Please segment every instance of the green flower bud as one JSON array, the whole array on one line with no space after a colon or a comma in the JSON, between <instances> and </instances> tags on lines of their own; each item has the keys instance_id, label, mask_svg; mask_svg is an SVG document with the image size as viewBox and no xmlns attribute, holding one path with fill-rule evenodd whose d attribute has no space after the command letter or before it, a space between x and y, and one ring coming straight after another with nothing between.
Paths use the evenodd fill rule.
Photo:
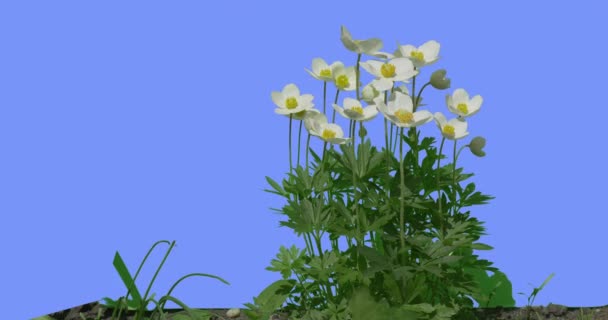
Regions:
<instances>
[{"instance_id":1,"label":"green flower bud","mask_svg":"<svg viewBox=\"0 0 608 320\"><path fill-rule=\"evenodd\" d=\"M367 131L364 126L361 125L360 128L359 132L359 136L362 140L367 134Z\"/></svg>"},{"instance_id":2,"label":"green flower bud","mask_svg":"<svg viewBox=\"0 0 608 320\"><path fill-rule=\"evenodd\" d=\"M371 84L367 84L363 89L361 93L362 98L365 102L369 103L373 103L373 100L380 95L379 91L377 91Z\"/></svg>"},{"instance_id":3,"label":"green flower bud","mask_svg":"<svg viewBox=\"0 0 608 320\"><path fill-rule=\"evenodd\" d=\"M477 136L470 142L469 147L472 153L477 156L481 157L485 156L485 152L482 149L484 148L486 144L486 140L482 137L481 136Z\"/></svg>"},{"instance_id":4,"label":"green flower bud","mask_svg":"<svg viewBox=\"0 0 608 320\"><path fill-rule=\"evenodd\" d=\"M444 78L447 72L445 69L441 69L432 73L430 81L431 85L435 88L441 90L445 89L450 88L451 82L452 81L448 78Z\"/></svg>"}]
</instances>

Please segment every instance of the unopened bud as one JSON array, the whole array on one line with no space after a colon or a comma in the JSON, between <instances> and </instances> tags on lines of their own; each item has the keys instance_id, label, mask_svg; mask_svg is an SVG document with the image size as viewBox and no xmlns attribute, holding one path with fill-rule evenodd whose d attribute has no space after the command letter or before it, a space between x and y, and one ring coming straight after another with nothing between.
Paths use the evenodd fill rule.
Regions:
<instances>
[{"instance_id":1,"label":"unopened bud","mask_svg":"<svg viewBox=\"0 0 608 320\"><path fill-rule=\"evenodd\" d=\"M486 144L486 140L482 137L481 136L477 136L470 142L469 147L472 153L477 156L481 157L485 156L485 152L482 149L484 148Z\"/></svg>"},{"instance_id":2,"label":"unopened bud","mask_svg":"<svg viewBox=\"0 0 608 320\"><path fill-rule=\"evenodd\" d=\"M360 128L359 132L359 136L362 140L367 134L367 131L363 125L361 125Z\"/></svg>"},{"instance_id":3,"label":"unopened bud","mask_svg":"<svg viewBox=\"0 0 608 320\"><path fill-rule=\"evenodd\" d=\"M432 73L430 81L431 85L435 88L441 90L445 89L450 88L451 82L449 78L445 78L445 76L447 72L445 69L440 69Z\"/></svg>"},{"instance_id":4,"label":"unopened bud","mask_svg":"<svg viewBox=\"0 0 608 320\"><path fill-rule=\"evenodd\" d=\"M363 100L369 104L373 103L373 100L380 95L380 92L374 88L371 84L367 84L363 89L361 93L361 96Z\"/></svg>"}]
</instances>

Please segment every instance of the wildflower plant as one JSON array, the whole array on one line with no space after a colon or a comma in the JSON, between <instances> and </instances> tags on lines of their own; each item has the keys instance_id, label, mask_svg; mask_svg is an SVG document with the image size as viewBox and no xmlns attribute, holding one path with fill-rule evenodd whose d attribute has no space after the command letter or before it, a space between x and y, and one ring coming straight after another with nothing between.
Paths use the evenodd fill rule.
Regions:
<instances>
[{"instance_id":1,"label":"wildflower plant","mask_svg":"<svg viewBox=\"0 0 608 320\"><path fill-rule=\"evenodd\" d=\"M446 90L452 86L444 69L436 70L417 92L416 84L424 69L438 61L440 44L434 40L419 46L401 45L392 54L381 52L381 39L354 40L346 28L342 26L340 39L346 49L356 54L356 63L350 67L337 60L330 65L321 58L315 58L308 73L323 84L323 112L314 110L313 95L301 93L294 83L286 85L281 92L272 92L271 97L276 106L275 113L289 117L289 155L290 171L281 184L266 176L273 190L264 190L285 197L287 204L281 209L274 209L288 218L279 225L293 229L306 243L306 249L280 247L280 251L267 270L280 272L283 278L269 285L244 312L252 319L266 319L278 307L291 312L291 319L470 319L474 300L482 307L514 307L511 281L488 261L473 254L473 250L492 250L491 246L477 242L485 230L481 222L461 209L475 205L486 204L492 197L476 191L474 182L462 187L460 183L474 175L455 166L462 148L469 148L475 156L484 157L485 138L476 136L456 153L457 142L469 136L467 119L481 110L482 98L478 95L471 99L463 88L445 96L447 107L456 117L448 120L442 113L420 110L423 90L429 86L437 90ZM291 128L294 120L300 121L300 137L303 123L308 132L305 167L300 165L298 144L298 163L293 167L291 147ZM377 117L384 121L384 148L379 151L371 143L364 125ZM439 152L434 145L435 137L421 139L417 128L434 121L442 136ZM327 82L333 82L336 90L331 123L327 113ZM452 162L442 166L445 139L453 141ZM323 151L318 153L309 147L311 135L323 141ZM361 82L361 67L374 79L364 86ZM331 249L321 247L321 237L327 233L331 242ZM335 122L336 112L350 124L344 129ZM341 237L349 248L342 252L337 243ZM355 97L338 98L345 92ZM360 61L363 55L370 56L370 60ZM410 148L404 156L403 144ZM313 158L309 167L309 152ZM398 156L394 155L399 142Z\"/></svg>"}]
</instances>

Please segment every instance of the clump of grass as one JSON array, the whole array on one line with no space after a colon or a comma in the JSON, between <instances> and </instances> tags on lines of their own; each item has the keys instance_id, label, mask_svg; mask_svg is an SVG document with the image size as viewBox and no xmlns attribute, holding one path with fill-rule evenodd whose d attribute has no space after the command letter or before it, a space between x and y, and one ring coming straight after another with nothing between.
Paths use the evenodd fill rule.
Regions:
<instances>
[{"instance_id":1,"label":"clump of grass","mask_svg":"<svg viewBox=\"0 0 608 320\"><path fill-rule=\"evenodd\" d=\"M198 276L209 277L217 279L229 285L227 281L217 276L203 273L192 273L182 277L173 284L166 295L162 296L158 301L154 300L155 293L148 297L151 288L159 272L176 242L174 241L170 243L166 240L162 240L155 243L148 252L141 263L134 277L132 277L118 251L115 254L113 265L127 288L127 292L125 296L121 297L116 301L110 298L106 297L102 299L105 303L103 306L114 310L112 314L111 320L120 319L122 313L126 310L133 310L136 312L134 320L145 320L144 315L147 305L152 301L155 305L151 318L158 317L155 319L165 319L165 315L163 312L164 306L167 301L171 301L183 308L190 319L200 319L201 315L195 316L195 312L180 300L172 296L171 293L180 282L189 277ZM165 243L170 245L162 261L148 286L148 287L142 299L140 292L136 286L135 281L148 257L154 248L161 243ZM100 311L96 320L100 319L101 315ZM85 320L83 315L80 316Z\"/></svg>"}]
</instances>

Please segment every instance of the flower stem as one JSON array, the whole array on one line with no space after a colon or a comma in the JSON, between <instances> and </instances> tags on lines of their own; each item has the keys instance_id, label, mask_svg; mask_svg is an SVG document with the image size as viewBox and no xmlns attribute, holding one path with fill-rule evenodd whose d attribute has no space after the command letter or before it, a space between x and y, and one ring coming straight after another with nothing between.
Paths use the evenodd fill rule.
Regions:
<instances>
[{"instance_id":1,"label":"flower stem","mask_svg":"<svg viewBox=\"0 0 608 320\"><path fill-rule=\"evenodd\" d=\"M309 165L308 167L309 161L308 162L309 157L309 146L311 135L312 134L308 133L306 147L306 172L309 173Z\"/></svg>"},{"instance_id":2,"label":"flower stem","mask_svg":"<svg viewBox=\"0 0 608 320\"><path fill-rule=\"evenodd\" d=\"M453 195L452 212L452 216L455 215L455 210L456 194L455 189L456 181L455 183L456 173L456 151L457 141L455 138L454 142L453 155L453 177L452 186L453 184L452 191Z\"/></svg>"},{"instance_id":3,"label":"flower stem","mask_svg":"<svg viewBox=\"0 0 608 320\"><path fill-rule=\"evenodd\" d=\"M359 65L360 63L361 53L359 53L357 58L356 67L356 85L355 83L356 89L356 95L358 101L360 99L359 90L360 73L360 69Z\"/></svg>"},{"instance_id":4,"label":"flower stem","mask_svg":"<svg viewBox=\"0 0 608 320\"><path fill-rule=\"evenodd\" d=\"M334 103L335 104L339 103L338 102L338 98L340 90L338 89L336 92ZM332 123L335 123L335 118L336 110L334 109L332 117ZM333 143L332 146L333 148Z\"/></svg>"},{"instance_id":5,"label":"flower stem","mask_svg":"<svg viewBox=\"0 0 608 320\"><path fill-rule=\"evenodd\" d=\"M290 114L289 131L289 153L290 169L290 173L292 172L292 168L293 168L292 164L292 160L291 143L291 134L292 120L293 114Z\"/></svg>"},{"instance_id":6,"label":"flower stem","mask_svg":"<svg viewBox=\"0 0 608 320\"><path fill-rule=\"evenodd\" d=\"M302 128L302 124L304 120L300 120L299 131L298 142L297 161L297 165L299 168L300 162L300 152L301 146L300 141L301 143Z\"/></svg>"},{"instance_id":7,"label":"flower stem","mask_svg":"<svg viewBox=\"0 0 608 320\"><path fill-rule=\"evenodd\" d=\"M438 156L437 172L436 177L438 192L438 205L440 218L440 223L442 239L445 237L445 231L443 223L442 203L441 196L441 189L439 184L440 168L440 164L443 146L445 141L445 137L443 137L442 140Z\"/></svg>"},{"instance_id":8,"label":"flower stem","mask_svg":"<svg viewBox=\"0 0 608 320\"><path fill-rule=\"evenodd\" d=\"M358 236L360 232L360 224L358 212L359 209L357 197L356 176L357 172L356 171L357 164L356 153L356 140L354 139L354 135L355 127L351 133L351 137L353 137L351 145L353 154L352 172L353 184L353 207L352 211L357 218L356 225L357 231L356 246L358 249L360 245L359 241ZM358 260L359 262L359 257L357 249L355 250L355 262L358 270L360 270ZM354 128L356 125L356 121L355 121L351 121L351 125L354 122Z\"/></svg>"},{"instance_id":9,"label":"flower stem","mask_svg":"<svg viewBox=\"0 0 608 320\"><path fill-rule=\"evenodd\" d=\"M405 231L404 212L404 208L403 206L405 186L404 181L403 157L402 155L403 151L403 141L400 139L399 157L400 161L400 178L401 182L400 187L401 191L400 202L400 226L401 250L404 250L405 246ZM403 127L400 130L400 135L403 135Z\"/></svg>"},{"instance_id":10,"label":"flower stem","mask_svg":"<svg viewBox=\"0 0 608 320\"><path fill-rule=\"evenodd\" d=\"M326 91L327 83L328 82L324 81L323 90L323 112L325 116L326 114Z\"/></svg>"}]
</instances>

